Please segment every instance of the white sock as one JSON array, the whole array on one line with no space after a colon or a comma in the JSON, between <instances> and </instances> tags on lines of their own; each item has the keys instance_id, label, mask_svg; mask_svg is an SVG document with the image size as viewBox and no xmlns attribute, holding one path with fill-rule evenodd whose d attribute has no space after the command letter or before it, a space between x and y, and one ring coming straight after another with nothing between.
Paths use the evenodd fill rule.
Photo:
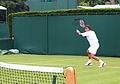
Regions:
<instances>
[{"instance_id":1,"label":"white sock","mask_svg":"<svg viewBox=\"0 0 120 84\"><path fill-rule=\"evenodd\" d=\"M93 61L90 59L89 58L88 63L91 63Z\"/></svg>"},{"instance_id":2,"label":"white sock","mask_svg":"<svg viewBox=\"0 0 120 84\"><path fill-rule=\"evenodd\" d=\"M101 63L105 63L100 59L99 62Z\"/></svg>"}]
</instances>

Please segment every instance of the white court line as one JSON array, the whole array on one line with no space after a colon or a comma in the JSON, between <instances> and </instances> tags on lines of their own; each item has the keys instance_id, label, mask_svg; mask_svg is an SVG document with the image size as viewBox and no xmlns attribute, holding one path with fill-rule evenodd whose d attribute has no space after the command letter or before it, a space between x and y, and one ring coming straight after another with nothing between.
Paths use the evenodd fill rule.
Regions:
<instances>
[{"instance_id":1,"label":"white court line","mask_svg":"<svg viewBox=\"0 0 120 84\"><path fill-rule=\"evenodd\" d=\"M110 68L115 68L120 69L120 67L107 67Z\"/></svg>"},{"instance_id":2,"label":"white court line","mask_svg":"<svg viewBox=\"0 0 120 84\"><path fill-rule=\"evenodd\" d=\"M34 65L38 66L36 65L45 65L58 66L76 66L80 68L83 68L84 64L77 65L73 65L61 64L46 64L34 63L29 63L17 62L6 62L12 64L12 63L15 64L26 65L27 64ZM106 64L105 68L111 68L116 69L120 69L120 67L116 67L108 66ZM96 66L92 65L94 66L85 66L88 67L98 67ZM103 66L103 68L104 68L104 67Z\"/></svg>"}]
</instances>

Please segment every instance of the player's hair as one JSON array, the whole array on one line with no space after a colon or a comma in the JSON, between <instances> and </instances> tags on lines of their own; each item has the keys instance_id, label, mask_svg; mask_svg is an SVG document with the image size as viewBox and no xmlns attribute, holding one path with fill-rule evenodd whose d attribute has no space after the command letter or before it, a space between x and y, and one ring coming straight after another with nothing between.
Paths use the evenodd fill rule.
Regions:
<instances>
[{"instance_id":1,"label":"player's hair","mask_svg":"<svg viewBox=\"0 0 120 84\"><path fill-rule=\"evenodd\" d=\"M90 25L85 25L85 29L86 27L89 28L91 31L92 29Z\"/></svg>"}]
</instances>

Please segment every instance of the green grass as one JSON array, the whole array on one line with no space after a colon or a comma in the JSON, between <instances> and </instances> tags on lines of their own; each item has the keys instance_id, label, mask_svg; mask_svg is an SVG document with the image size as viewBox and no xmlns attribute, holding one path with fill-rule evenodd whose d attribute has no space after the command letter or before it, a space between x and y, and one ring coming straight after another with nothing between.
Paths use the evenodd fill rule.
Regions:
<instances>
[{"instance_id":1,"label":"green grass","mask_svg":"<svg viewBox=\"0 0 120 84\"><path fill-rule=\"evenodd\" d=\"M107 63L107 66L102 68L98 68L99 62L93 60L94 65L92 66L84 66L84 62L85 64L87 60L87 56L77 56L61 55L27 55L21 54L19 55L1 55L0 58L0 62L3 62L15 64L29 65L42 66L59 67L66 67L70 66L74 67L77 71L77 78L78 84L120 84L120 58L110 57L99 57Z\"/></svg>"}]
</instances>

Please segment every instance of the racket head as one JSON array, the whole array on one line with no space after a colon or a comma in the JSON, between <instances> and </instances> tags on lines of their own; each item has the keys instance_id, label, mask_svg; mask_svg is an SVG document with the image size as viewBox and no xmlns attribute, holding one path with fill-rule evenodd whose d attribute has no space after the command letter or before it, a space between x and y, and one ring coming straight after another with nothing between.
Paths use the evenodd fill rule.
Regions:
<instances>
[{"instance_id":1,"label":"racket head","mask_svg":"<svg viewBox=\"0 0 120 84\"><path fill-rule=\"evenodd\" d=\"M85 21L81 18L77 18L76 20L75 18L72 24L75 26L79 26L83 28L85 27Z\"/></svg>"}]
</instances>

